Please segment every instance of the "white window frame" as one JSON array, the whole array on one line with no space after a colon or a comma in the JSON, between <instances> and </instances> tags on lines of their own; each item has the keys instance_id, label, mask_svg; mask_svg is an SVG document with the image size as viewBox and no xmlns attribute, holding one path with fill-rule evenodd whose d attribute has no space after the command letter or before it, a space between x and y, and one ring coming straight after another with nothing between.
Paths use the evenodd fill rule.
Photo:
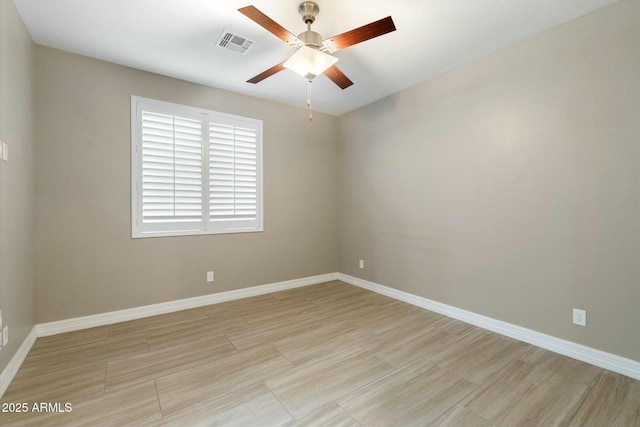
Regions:
<instances>
[{"instance_id":1,"label":"white window frame","mask_svg":"<svg viewBox=\"0 0 640 427\"><path fill-rule=\"evenodd\" d=\"M263 141L262 120L244 117L131 95L131 188L132 238L141 238L152 237L259 232L263 232L263 156L262 149ZM200 221L187 223L177 222L144 223L142 216L142 111L182 117L201 121L202 152L202 217ZM250 128L256 130L256 169L257 212L255 218L215 220L210 220L209 191L209 123Z\"/></svg>"}]
</instances>

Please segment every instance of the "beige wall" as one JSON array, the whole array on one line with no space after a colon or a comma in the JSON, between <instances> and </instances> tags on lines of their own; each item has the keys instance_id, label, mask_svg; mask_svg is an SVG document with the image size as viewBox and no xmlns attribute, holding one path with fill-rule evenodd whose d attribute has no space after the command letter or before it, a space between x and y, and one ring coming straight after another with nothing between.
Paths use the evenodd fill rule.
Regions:
<instances>
[{"instance_id":1,"label":"beige wall","mask_svg":"<svg viewBox=\"0 0 640 427\"><path fill-rule=\"evenodd\" d=\"M5 368L35 324L33 296L35 279L34 224L35 189L33 75L33 44L11 0L0 0L0 139L9 146L9 162L0 162L0 308L2 312L4 325L9 326L9 344L0 353L0 372Z\"/></svg>"},{"instance_id":2,"label":"beige wall","mask_svg":"<svg viewBox=\"0 0 640 427\"><path fill-rule=\"evenodd\" d=\"M38 192L37 197L37 322L47 322L332 272L337 271L337 151L336 118L318 113L310 124L303 110L169 78L39 46L36 50L36 87ZM131 94L261 119L264 127L264 233L131 239L130 162L130 98ZM207 284L205 278L208 270L215 270L215 283Z\"/></svg>"},{"instance_id":3,"label":"beige wall","mask_svg":"<svg viewBox=\"0 0 640 427\"><path fill-rule=\"evenodd\" d=\"M351 113L340 118L341 163L340 226L340 271L451 305L640 361L640 1L623 1ZM572 307L588 310L588 328L571 325ZM366 260L366 270L357 269L360 257Z\"/></svg>"}]
</instances>

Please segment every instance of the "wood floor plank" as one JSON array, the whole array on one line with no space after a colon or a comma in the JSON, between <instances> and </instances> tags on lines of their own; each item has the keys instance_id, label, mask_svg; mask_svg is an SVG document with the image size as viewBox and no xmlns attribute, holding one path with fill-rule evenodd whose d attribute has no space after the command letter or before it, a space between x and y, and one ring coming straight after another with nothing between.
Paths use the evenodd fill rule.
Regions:
<instances>
[{"instance_id":1,"label":"wood floor plank","mask_svg":"<svg viewBox=\"0 0 640 427\"><path fill-rule=\"evenodd\" d=\"M460 336L456 340L436 351L429 357L437 364L477 384L497 372L526 349L530 345L477 328Z\"/></svg>"},{"instance_id":2,"label":"wood floor plank","mask_svg":"<svg viewBox=\"0 0 640 427\"><path fill-rule=\"evenodd\" d=\"M219 358L237 354L236 350L224 335L216 335L177 346L162 348L149 352L118 359L107 364L106 386L108 391L119 388L128 387L135 383L157 378L188 369L197 369L198 365L210 362Z\"/></svg>"},{"instance_id":3,"label":"wood floor plank","mask_svg":"<svg viewBox=\"0 0 640 427\"><path fill-rule=\"evenodd\" d=\"M204 400L179 410L164 417L160 426L165 427L206 426L281 426L290 425L294 420L266 386L262 383L257 383L241 389L228 393L216 398Z\"/></svg>"},{"instance_id":4,"label":"wood floor plank","mask_svg":"<svg viewBox=\"0 0 640 427\"><path fill-rule=\"evenodd\" d=\"M425 359L418 359L408 365L366 386L337 402L360 423L369 426L387 426L426 425L434 421L441 416L478 386L440 367Z\"/></svg>"},{"instance_id":5,"label":"wood floor plank","mask_svg":"<svg viewBox=\"0 0 640 427\"><path fill-rule=\"evenodd\" d=\"M490 427L494 426L492 423L460 405L457 405L449 410L434 422L428 425L430 427Z\"/></svg>"},{"instance_id":6,"label":"wood floor plank","mask_svg":"<svg viewBox=\"0 0 640 427\"><path fill-rule=\"evenodd\" d=\"M298 314L306 310L316 307L316 305L309 301L303 298L294 298L283 300L274 299L278 303L266 307L260 308L244 314L242 316L248 323L263 322L275 319Z\"/></svg>"},{"instance_id":7,"label":"wood floor plank","mask_svg":"<svg viewBox=\"0 0 640 427\"><path fill-rule=\"evenodd\" d=\"M295 368L281 375L266 381L266 385L270 388L286 408L296 419L300 419L306 415L328 403L344 396L391 371L393 367L389 364L366 352L356 349L349 349L344 351L330 355L322 359Z\"/></svg>"},{"instance_id":8,"label":"wood floor plank","mask_svg":"<svg viewBox=\"0 0 640 427\"><path fill-rule=\"evenodd\" d=\"M640 382L612 372L604 372L579 409L571 422L571 426L630 426L640 426Z\"/></svg>"},{"instance_id":9,"label":"wood floor plank","mask_svg":"<svg viewBox=\"0 0 640 427\"><path fill-rule=\"evenodd\" d=\"M293 366L289 361L271 346L263 346L248 350L203 364L195 367L162 377L156 380L159 398L163 413L167 415L206 399L218 396L261 382L290 370Z\"/></svg>"},{"instance_id":10,"label":"wood floor plank","mask_svg":"<svg viewBox=\"0 0 640 427\"><path fill-rule=\"evenodd\" d=\"M221 315L223 316L212 317L174 324L169 324L145 330L146 341L150 351L192 343L197 341L215 336L219 336L226 332L243 330L248 324L239 316Z\"/></svg>"},{"instance_id":11,"label":"wood floor plank","mask_svg":"<svg viewBox=\"0 0 640 427\"><path fill-rule=\"evenodd\" d=\"M513 360L501 371L493 375L491 379L477 388L462 404L466 408L478 414L496 425L537 425L546 426L567 425L571 421L591 388L579 381L556 374L542 367L537 367L521 360Z\"/></svg>"},{"instance_id":12,"label":"wood floor plank","mask_svg":"<svg viewBox=\"0 0 640 427\"><path fill-rule=\"evenodd\" d=\"M148 347L146 343L142 332L135 332L126 336L112 337L100 341L96 341L70 347L66 347L58 350L33 355L29 354L25 360L21 368L28 375L39 375L56 370L63 370L69 368L77 367L86 364L92 364L98 362L106 362L120 358L148 352Z\"/></svg>"},{"instance_id":13,"label":"wood floor plank","mask_svg":"<svg viewBox=\"0 0 640 427\"><path fill-rule=\"evenodd\" d=\"M401 327L411 322L420 318L420 312L414 307L408 304L397 301L384 305L370 304L354 310L340 316L336 316L334 320L342 320L352 322L358 326L375 334L380 334Z\"/></svg>"},{"instance_id":14,"label":"wood floor plank","mask_svg":"<svg viewBox=\"0 0 640 427\"><path fill-rule=\"evenodd\" d=\"M260 309L274 305L280 302L270 294L265 294L263 295L259 295L238 300L234 300L211 305L203 308L208 316L216 316L224 313L236 315L240 315L251 312L256 309Z\"/></svg>"},{"instance_id":15,"label":"wood floor plank","mask_svg":"<svg viewBox=\"0 0 640 427\"><path fill-rule=\"evenodd\" d=\"M367 307L373 306L372 304L364 300L360 295L356 297L348 297L327 302L320 303L316 303L316 307L305 312L309 317L315 320L322 321L330 320L337 321L349 321L353 316L354 311Z\"/></svg>"},{"instance_id":16,"label":"wood floor plank","mask_svg":"<svg viewBox=\"0 0 640 427\"><path fill-rule=\"evenodd\" d=\"M295 365L299 365L324 357L331 352L338 352L351 347L364 348L374 339L373 335L357 326L342 322L333 322L326 324L318 324L301 333L275 341L273 345L278 350L289 360Z\"/></svg>"},{"instance_id":17,"label":"wood floor plank","mask_svg":"<svg viewBox=\"0 0 640 427\"><path fill-rule=\"evenodd\" d=\"M105 393L106 362L96 362L64 369L55 369L44 371L40 374L36 375L20 370L3 397L3 401L18 402L29 402L66 401L80 397L96 397Z\"/></svg>"},{"instance_id":18,"label":"wood floor plank","mask_svg":"<svg viewBox=\"0 0 640 427\"><path fill-rule=\"evenodd\" d=\"M103 341L107 339L108 326L101 326L103 327L98 327L65 333L43 337L39 337L34 344L29 353L32 356L44 353L51 351L55 351L67 348L94 342Z\"/></svg>"},{"instance_id":19,"label":"wood floor plank","mask_svg":"<svg viewBox=\"0 0 640 427\"><path fill-rule=\"evenodd\" d=\"M113 324L108 326L108 336L111 338L126 335L130 333L139 333L155 327L170 324L176 324L193 320L203 319L207 317L206 311L202 308L194 308L144 318Z\"/></svg>"},{"instance_id":20,"label":"wood floor plank","mask_svg":"<svg viewBox=\"0 0 640 427\"><path fill-rule=\"evenodd\" d=\"M329 403L318 410L298 421L293 422L290 426L295 427L358 427L362 426L341 407L335 403Z\"/></svg>"},{"instance_id":21,"label":"wood floor plank","mask_svg":"<svg viewBox=\"0 0 640 427\"><path fill-rule=\"evenodd\" d=\"M456 335L461 335L477 330L478 328L474 326L464 322L441 315L434 313L435 316L432 317L432 322L431 326L441 329L449 333Z\"/></svg>"},{"instance_id":22,"label":"wood floor plank","mask_svg":"<svg viewBox=\"0 0 640 427\"><path fill-rule=\"evenodd\" d=\"M427 319L422 319L406 324L403 328L391 330L378 336L375 345L368 350L380 358L396 366L402 366L407 364L420 357L428 357L436 351L453 342L457 338L453 335L440 329L430 327L431 322Z\"/></svg>"},{"instance_id":23,"label":"wood floor plank","mask_svg":"<svg viewBox=\"0 0 640 427\"><path fill-rule=\"evenodd\" d=\"M302 314L294 314L257 323L250 324L241 330L236 330L225 333L227 337L238 350L245 350L252 347L267 345L285 338L293 336L307 331L317 326L317 322Z\"/></svg>"},{"instance_id":24,"label":"wood floor plank","mask_svg":"<svg viewBox=\"0 0 640 427\"><path fill-rule=\"evenodd\" d=\"M551 352L541 348L531 346L519 355L519 359L527 362L531 364L548 370L557 374L569 377L582 382L588 385L594 385L604 371L602 369L584 362Z\"/></svg>"},{"instance_id":25,"label":"wood floor plank","mask_svg":"<svg viewBox=\"0 0 640 427\"><path fill-rule=\"evenodd\" d=\"M361 288L349 285L343 282L337 280L316 285L303 287L271 294L276 298L281 299L289 298L290 296L303 297L319 305L332 304L348 298L359 297L365 297L371 294L371 292Z\"/></svg>"}]
</instances>

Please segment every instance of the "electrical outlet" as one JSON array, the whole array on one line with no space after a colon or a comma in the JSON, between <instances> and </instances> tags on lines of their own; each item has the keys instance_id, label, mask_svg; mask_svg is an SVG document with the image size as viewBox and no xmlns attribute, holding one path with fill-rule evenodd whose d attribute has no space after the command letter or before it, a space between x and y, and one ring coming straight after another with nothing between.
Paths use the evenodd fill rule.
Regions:
<instances>
[{"instance_id":1,"label":"electrical outlet","mask_svg":"<svg viewBox=\"0 0 640 427\"><path fill-rule=\"evenodd\" d=\"M584 310L574 308L573 311L573 324L586 327L586 311Z\"/></svg>"},{"instance_id":2,"label":"electrical outlet","mask_svg":"<svg viewBox=\"0 0 640 427\"><path fill-rule=\"evenodd\" d=\"M212 271L208 271L207 274L206 278L207 282L214 282L214 272Z\"/></svg>"},{"instance_id":3,"label":"electrical outlet","mask_svg":"<svg viewBox=\"0 0 640 427\"><path fill-rule=\"evenodd\" d=\"M359 262L359 267L360 269L364 269L364 260L360 259Z\"/></svg>"},{"instance_id":4,"label":"electrical outlet","mask_svg":"<svg viewBox=\"0 0 640 427\"><path fill-rule=\"evenodd\" d=\"M5 347L8 343L8 326L6 326L3 328L2 339L2 346Z\"/></svg>"}]
</instances>

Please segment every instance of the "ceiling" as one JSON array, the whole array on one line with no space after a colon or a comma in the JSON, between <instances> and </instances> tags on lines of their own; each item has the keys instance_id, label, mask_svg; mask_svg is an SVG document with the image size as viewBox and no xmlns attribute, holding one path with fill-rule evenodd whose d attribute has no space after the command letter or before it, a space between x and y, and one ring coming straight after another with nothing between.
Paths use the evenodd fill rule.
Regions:
<instances>
[{"instance_id":1,"label":"ceiling","mask_svg":"<svg viewBox=\"0 0 640 427\"><path fill-rule=\"evenodd\" d=\"M299 0L55 0L13 0L35 43L181 79L304 108L307 96L307 84L304 78L286 69L254 86L246 80L289 57L295 50L236 10L252 4L295 35L307 29L297 11ZM397 27L396 31L337 52L338 66L355 84L342 91L322 74L312 84L312 97L314 110L338 116L433 77L470 61L612 3L617 0L379 0L375 1L316 0L321 10L312 28L327 38L391 15ZM255 42L244 56L217 46L216 42L225 29Z\"/></svg>"}]
</instances>

